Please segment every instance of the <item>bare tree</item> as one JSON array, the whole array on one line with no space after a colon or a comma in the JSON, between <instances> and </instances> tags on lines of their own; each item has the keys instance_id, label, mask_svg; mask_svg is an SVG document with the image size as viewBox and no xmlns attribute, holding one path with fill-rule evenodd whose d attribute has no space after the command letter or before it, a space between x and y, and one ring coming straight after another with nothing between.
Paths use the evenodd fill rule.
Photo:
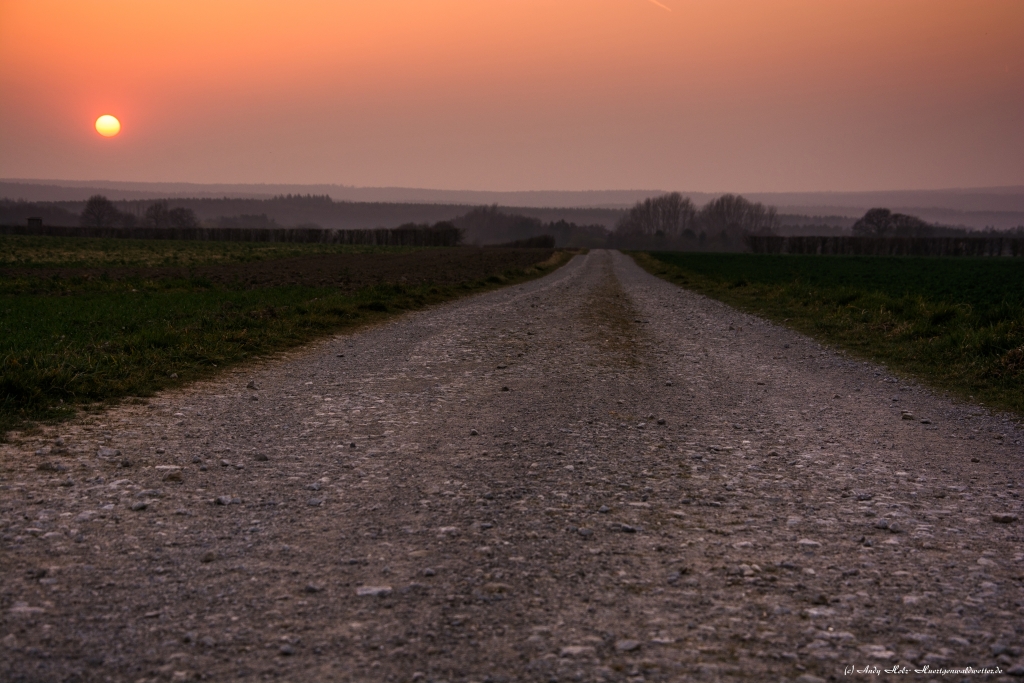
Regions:
<instances>
[{"instance_id":1,"label":"bare tree","mask_svg":"<svg viewBox=\"0 0 1024 683\"><path fill-rule=\"evenodd\" d=\"M639 202L617 223L616 232L623 236L652 236L678 238L694 227L697 211L690 199L682 197L681 193L675 192Z\"/></svg>"},{"instance_id":2,"label":"bare tree","mask_svg":"<svg viewBox=\"0 0 1024 683\"><path fill-rule=\"evenodd\" d=\"M702 228L710 235L723 234L736 237L745 233L772 234L778 226L778 216L775 208L752 202L739 195L725 194L704 206L698 217Z\"/></svg>"},{"instance_id":3,"label":"bare tree","mask_svg":"<svg viewBox=\"0 0 1024 683\"><path fill-rule=\"evenodd\" d=\"M161 201L153 204L148 207L145 212L145 218L148 225L155 228L166 228L170 223L169 212L167 202Z\"/></svg>"},{"instance_id":4,"label":"bare tree","mask_svg":"<svg viewBox=\"0 0 1024 683\"><path fill-rule=\"evenodd\" d=\"M83 211L80 217L80 224L84 227L92 227L101 228L112 227L119 223L121 214L113 203L103 195L95 195L89 198Z\"/></svg>"},{"instance_id":5,"label":"bare tree","mask_svg":"<svg viewBox=\"0 0 1024 683\"><path fill-rule=\"evenodd\" d=\"M180 207L172 209L168 212L168 217L170 224L173 228L194 228L199 226L199 222L194 212L187 208Z\"/></svg>"},{"instance_id":6,"label":"bare tree","mask_svg":"<svg viewBox=\"0 0 1024 683\"><path fill-rule=\"evenodd\" d=\"M866 214L852 226L853 235L876 237L890 236L905 237L926 237L936 235L937 228L914 216L892 212L883 208L874 208L864 213Z\"/></svg>"},{"instance_id":7,"label":"bare tree","mask_svg":"<svg viewBox=\"0 0 1024 683\"><path fill-rule=\"evenodd\" d=\"M771 206L767 207L759 203L753 203L748 214L747 223L745 228L746 232L753 234L774 234L779 225L778 213L776 208Z\"/></svg>"},{"instance_id":8,"label":"bare tree","mask_svg":"<svg viewBox=\"0 0 1024 683\"><path fill-rule=\"evenodd\" d=\"M617 223L615 233L620 238L645 238L633 241L658 248L662 243L657 239L696 241L702 246L712 243L727 247L741 244L743 234L774 234L779 222L776 208L752 202L739 195L725 194L710 202L698 211L689 198L684 198L680 193L671 193L639 202Z\"/></svg>"}]
</instances>

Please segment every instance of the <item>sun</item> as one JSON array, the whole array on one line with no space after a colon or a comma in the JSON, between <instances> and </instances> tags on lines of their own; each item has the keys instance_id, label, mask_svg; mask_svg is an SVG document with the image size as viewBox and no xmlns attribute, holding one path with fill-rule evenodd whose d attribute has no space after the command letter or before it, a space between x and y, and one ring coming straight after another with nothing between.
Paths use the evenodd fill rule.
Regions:
<instances>
[{"instance_id":1,"label":"sun","mask_svg":"<svg viewBox=\"0 0 1024 683\"><path fill-rule=\"evenodd\" d=\"M105 137L112 137L117 135L120 131L121 125L118 119L111 115L102 115L95 121L95 127L98 133Z\"/></svg>"}]
</instances>

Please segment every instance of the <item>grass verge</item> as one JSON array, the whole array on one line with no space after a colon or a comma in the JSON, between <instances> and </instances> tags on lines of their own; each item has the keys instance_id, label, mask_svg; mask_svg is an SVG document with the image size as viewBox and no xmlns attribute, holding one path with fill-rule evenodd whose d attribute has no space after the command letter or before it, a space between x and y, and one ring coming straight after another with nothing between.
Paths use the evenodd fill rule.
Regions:
<instances>
[{"instance_id":1,"label":"grass verge","mask_svg":"<svg viewBox=\"0 0 1024 683\"><path fill-rule=\"evenodd\" d=\"M745 311L765 317L854 354L884 364L899 374L911 376L971 401L1024 416L1024 259L925 258L673 253L632 253L637 262L652 274Z\"/></svg>"},{"instance_id":2,"label":"grass verge","mask_svg":"<svg viewBox=\"0 0 1024 683\"><path fill-rule=\"evenodd\" d=\"M158 391L209 376L250 359L293 347L327 335L375 323L395 314L533 279L563 265L573 254L555 251L547 260L527 267L495 268L483 275L478 270L461 282L429 283L382 282L351 291L332 286L322 287L284 284L254 288L213 284L200 278L148 279L144 276L118 280L66 277L57 282L49 278L33 283L23 270L16 278L0 278L0 439L10 430L30 428L33 422L56 422L74 416L80 409L97 410L127 397L146 397ZM110 263L109 253L82 259L73 243L54 246L51 251L66 250L64 260L46 260L53 265L101 260ZM209 262L207 256L190 244L198 262ZM540 259L552 253L538 251Z\"/></svg>"}]
</instances>

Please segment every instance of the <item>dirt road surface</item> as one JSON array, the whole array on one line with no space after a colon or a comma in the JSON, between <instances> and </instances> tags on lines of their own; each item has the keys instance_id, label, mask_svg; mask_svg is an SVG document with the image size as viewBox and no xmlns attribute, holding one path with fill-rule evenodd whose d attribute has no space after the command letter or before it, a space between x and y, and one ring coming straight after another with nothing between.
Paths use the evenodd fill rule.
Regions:
<instances>
[{"instance_id":1,"label":"dirt road surface","mask_svg":"<svg viewBox=\"0 0 1024 683\"><path fill-rule=\"evenodd\" d=\"M0 466L0 679L7 681L456 681L883 680L890 677L844 673L848 667L908 668L892 680L1018 680L1024 673L1024 548L1021 530L1022 433L1004 418L943 398L790 332L653 278L620 253L593 251L543 279L406 316L362 333L333 339L222 377L2 447ZM939 676L938 669L996 667L1002 674Z\"/></svg>"}]
</instances>

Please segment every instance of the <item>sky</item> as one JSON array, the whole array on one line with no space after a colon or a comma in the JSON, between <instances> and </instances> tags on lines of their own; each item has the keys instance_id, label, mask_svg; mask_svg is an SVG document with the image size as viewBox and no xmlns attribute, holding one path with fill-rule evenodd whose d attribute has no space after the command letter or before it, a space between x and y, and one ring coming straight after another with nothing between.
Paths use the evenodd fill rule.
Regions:
<instances>
[{"instance_id":1,"label":"sky","mask_svg":"<svg viewBox=\"0 0 1024 683\"><path fill-rule=\"evenodd\" d=\"M487 190L653 189L716 192L921 189L1024 185L1024 0L0 0L0 178L258 183L309 183ZM123 130L112 139L99 136L92 125L102 113L118 116Z\"/></svg>"}]
</instances>

